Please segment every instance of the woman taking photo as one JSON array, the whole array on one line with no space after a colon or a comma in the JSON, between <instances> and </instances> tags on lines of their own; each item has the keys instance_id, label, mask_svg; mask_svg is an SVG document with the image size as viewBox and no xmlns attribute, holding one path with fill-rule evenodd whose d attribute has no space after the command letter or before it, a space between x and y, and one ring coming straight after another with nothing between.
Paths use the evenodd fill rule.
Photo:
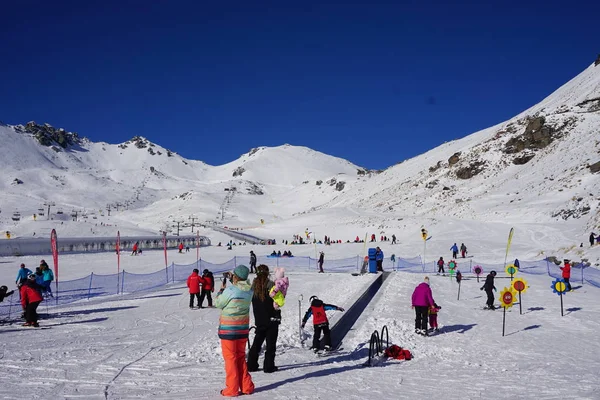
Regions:
<instances>
[{"instance_id":1,"label":"woman taking photo","mask_svg":"<svg viewBox=\"0 0 600 400\"><path fill-rule=\"evenodd\" d=\"M259 354L263 344L266 339L266 348L263 369L264 373L272 373L278 370L275 364L276 345L279 325L281 321L281 311L274 308L274 301L269 295L270 289L274 286L274 282L269 279L269 269L267 265L262 264L257 267L257 275L252 284L253 293L252 304L255 323L255 336L249 352L247 365L249 372L258 371L259 367L258 362Z\"/></svg>"}]
</instances>

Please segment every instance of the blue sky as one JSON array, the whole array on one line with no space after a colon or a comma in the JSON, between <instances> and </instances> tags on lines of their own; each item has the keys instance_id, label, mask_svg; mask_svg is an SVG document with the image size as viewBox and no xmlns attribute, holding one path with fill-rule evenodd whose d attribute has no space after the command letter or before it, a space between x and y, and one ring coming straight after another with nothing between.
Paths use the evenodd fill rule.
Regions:
<instances>
[{"instance_id":1,"label":"blue sky","mask_svg":"<svg viewBox=\"0 0 600 400\"><path fill-rule=\"evenodd\" d=\"M95 141L119 143L139 134L186 157L217 165L230 162L257 146L300 145L349 160L366 168L381 169L504 120L533 105L591 64L600 50L597 31L600 2L567 3L555 1L474 1L451 5L447 1L369 2L221 1L22 1L3 4L0 26L0 46L3 56L0 65L0 120L13 125L33 120L75 131Z\"/></svg>"}]
</instances>

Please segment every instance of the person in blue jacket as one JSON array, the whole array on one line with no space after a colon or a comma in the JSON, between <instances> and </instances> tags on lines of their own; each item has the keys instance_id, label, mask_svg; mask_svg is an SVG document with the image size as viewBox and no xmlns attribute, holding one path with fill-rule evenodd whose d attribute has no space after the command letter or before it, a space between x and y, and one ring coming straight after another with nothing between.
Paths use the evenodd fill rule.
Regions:
<instances>
[{"instance_id":1,"label":"person in blue jacket","mask_svg":"<svg viewBox=\"0 0 600 400\"><path fill-rule=\"evenodd\" d=\"M376 258L377 271L379 271L383 272L383 268L382 265L384 257L384 254L382 250L378 247L376 249L375 260Z\"/></svg>"},{"instance_id":2,"label":"person in blue jacket","mask_svg":"<svg viewBox=\"0 0 600 400\"><path fill-rule=\"evenodd\" d=\"M27 268L26 267L24 263L22 263L19 270L18 271L16 278L16 285L18 285L22 284L27 281L27 277L33 272Z\"/></svg>"},{"instance_id":3,"label":"person in blue jacket","mask_svg":"<svg viewBox=\"0 0 600 400\"><path fill-rule=\"evenodd\" d=\"M451 250L453 254L452 258L455 259L457 258L458 252L459 250L456 243L454 243L454 245L449 249Z\"/></svg>"}]
</instances>

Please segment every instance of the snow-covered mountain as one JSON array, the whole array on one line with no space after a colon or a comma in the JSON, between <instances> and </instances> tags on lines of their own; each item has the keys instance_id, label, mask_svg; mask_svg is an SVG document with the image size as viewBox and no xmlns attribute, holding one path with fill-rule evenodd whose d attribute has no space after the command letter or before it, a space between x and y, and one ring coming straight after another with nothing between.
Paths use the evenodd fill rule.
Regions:
<instances>
[{"instance_id":1,"label":"snow-covered mountain","mask_svg":"<svg viewBox=\"0 0 600 400\"><path fill-rule=\"evenodd\" d=\"M568 250L582 242L590 230L600 231L600 66L592 65L538 104L505 122L443 145L380 172L367 170L342 159L299 146L258 147L225 165L211 166L201 161L189 160L140 136L120 144L97 143L49 125L0 126L3 167L0 173L0 229L16 236L30 236L36 231L42 235L59 221L66 235L113 234L112 225L118 224L122 233L155 233L176 221L187 222L192 215L200 222L216 222L227 226L252 229L255 234L272 237L274 233L287 237L307 229L338 235L345 240L367 231L381 233L393 232L409 244L418 236L415 232L422 224L451 241L454 224L473 224L473 240L507 231L507 226L519 225L527 232L530 254L556 249L558 242ZM46 211L48 203L52 208L52 221L43 215L33 221L32 214ZM74 211L89 218L72 222L70 215ZM12 216L20 212L20 221Z\"/></svg>"}]
</instances>

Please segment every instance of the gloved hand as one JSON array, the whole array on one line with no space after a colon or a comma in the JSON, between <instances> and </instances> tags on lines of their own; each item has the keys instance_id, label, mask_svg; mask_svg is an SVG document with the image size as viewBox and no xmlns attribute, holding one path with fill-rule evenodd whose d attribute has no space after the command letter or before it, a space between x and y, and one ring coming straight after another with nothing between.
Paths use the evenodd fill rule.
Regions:
<instances>
[{"instance_id":1,"label":"gloved hand","mask_svg":"<svg viewBox=\"0 0 600 400\"><path fill-rule=\"evenodd\" d=\"M305 327L305 323L302 323L301 328L304 329Z\"/></svg>"},{"instance_id":2,"label":"gloved hand","mask_svg":"<svg viewBox=\"0 0 600 400\"><path fill-rule=\"evenodd\" d=\"M492 289L496 292L497 292L497 289L496 288Z\"/></svg>"},{"instance_id":3,"label":"gloved hand","mask_svg":"<svg viewBox=\"0 0 600 400\"><path fill-rule=\"evenodd\" d=\"M484 289L484 287L481 287L480 290L483 291Z\"/></svg>"},{"instance_id":4,"label":"gloved hand","mask_svg":"<svg viewBox=\"0 0 600 400\"><path fill-rule=\"evenodd\" d=\"M346 311L345 310L344 308L339 307L338 310L342 312Z\"/></svg>"}]
</instances>

